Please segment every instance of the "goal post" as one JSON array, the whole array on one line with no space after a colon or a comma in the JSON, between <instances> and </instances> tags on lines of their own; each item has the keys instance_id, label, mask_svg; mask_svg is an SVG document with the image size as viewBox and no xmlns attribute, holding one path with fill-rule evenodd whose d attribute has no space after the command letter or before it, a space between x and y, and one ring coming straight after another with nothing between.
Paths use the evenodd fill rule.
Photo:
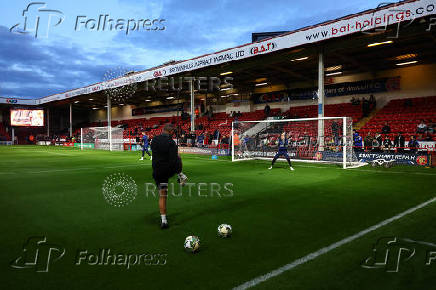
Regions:
<instances>
[{"instance_id":1,"label":"goal post","mask_svg":"<svg viewBox=\"0 0 436 290\"><path fill-rule=\"evenodd\" d=\"M89 128L81 128L81 138L80 149L97 149L113 151L124 151L124 129L121 127L91 127Z\"/></svg>"},{"instance_id":2,"label":"goal post","mask_svg":"<svg viewBox=\"0 0 436 290\"><path fill-rule=\"evenodd\" d=\"M330 163L337 164L345 168L350 168L364 165L364 163L359 163L353 147L353 126L352 119L348 117L323 117L321 118L281 119L273 119L254 121L238 121L232 123L232 161L240 161L257 159L264 160L270 160L274 157L278 150L278 141L282 133L285 133L288 143L288 153L292 161L320 163ZM280 157L278 161L286 159Z\"/></svg>"}]
</instances>

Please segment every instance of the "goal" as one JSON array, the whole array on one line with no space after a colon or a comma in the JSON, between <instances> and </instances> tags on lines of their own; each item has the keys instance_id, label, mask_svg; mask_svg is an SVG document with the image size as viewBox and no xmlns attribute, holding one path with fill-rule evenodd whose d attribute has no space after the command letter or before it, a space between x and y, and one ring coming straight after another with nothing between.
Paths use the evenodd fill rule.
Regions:
<instances>
[{"instance_id":1,"label":"goal","mask_svg":"<svg viewBox=\"0 0 436 290\"><path fill-rule=\"evenodd\" d=\"M92 127L88 128L82 128L81 130L80 147L82 150L91 148L94 149L123 151L124 149L124 138L123 140L124 129L120 127L112 127L110 131L108 127Z\"/></svg>"},{"instance_id":2,"label":"goal","mask_svg":"<svg viewBox=\"0 0 436 290\"><path fill-rule=\"evenodd\" d=\"M320 163L332 163L341 165L344 168L350 168L362 166L364 163L359 163L353 147L353 123L351 118L345 117L324 117L322 118L286 119L272 119L257 121L238 121L232 123L232 134L233 138L232 147L232 161L237 161L259 159L270 160L274 157L278 150L278 141L283 131L288 139L288 153L292 161ZM285 160L281 156L278 160Z\"/></svg>"}]
</instances>

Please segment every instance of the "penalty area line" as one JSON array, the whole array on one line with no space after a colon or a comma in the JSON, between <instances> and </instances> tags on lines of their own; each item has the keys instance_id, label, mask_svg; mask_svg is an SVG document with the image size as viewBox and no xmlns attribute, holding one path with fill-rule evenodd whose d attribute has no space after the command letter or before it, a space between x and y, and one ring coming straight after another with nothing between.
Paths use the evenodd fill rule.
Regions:
<instances>
[{"instance_id":1,"label":"penalty area line","mask_svg":"<svg viewBox=\"0 0 436 290\"><path fill-rule=\"evenodd\" d=\"M290 270L300 265L315 259L320 256L355 240L369 233L400 219L405 216L425 207L430 204L436 201L436 197L429 200L392 217L370 227L355 234L330 245L320 249L283 266L272 271L268 273L257 277L238 286L233 288L238 290L243 289L247 289L255 286L272 278L280 275L285 272Z\"/></svg>"}]
</instances>

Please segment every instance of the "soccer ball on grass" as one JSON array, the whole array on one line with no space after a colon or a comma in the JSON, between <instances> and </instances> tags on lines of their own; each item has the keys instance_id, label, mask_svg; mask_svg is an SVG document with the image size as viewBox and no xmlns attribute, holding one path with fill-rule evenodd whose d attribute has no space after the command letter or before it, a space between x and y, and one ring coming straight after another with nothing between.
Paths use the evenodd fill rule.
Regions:
<instances>
[{"instance_id":1,"label":"soccer ball on grass","mask_svg":"<svg viewBox=\"0 0 436 290\"><path fill-rule=\"evenodd\" d=\"M218 231L217 231L219 236L225 238L227 238L231 236L232 232L232 227L230 225L226 224L222 224L218 226Z\"/></svg>"},{"instance_id":2,"label":"soccer ball on grass","mask_svg":"<svg viewBox=\"0 0 436 290\"><path fill-rule=\"evenodd\" d=\"M200 247L200 239L196 236L189 236L185 238L184 246L185 250L189 252L194 253L198 251Z\"/></svg>"}]
</instances>

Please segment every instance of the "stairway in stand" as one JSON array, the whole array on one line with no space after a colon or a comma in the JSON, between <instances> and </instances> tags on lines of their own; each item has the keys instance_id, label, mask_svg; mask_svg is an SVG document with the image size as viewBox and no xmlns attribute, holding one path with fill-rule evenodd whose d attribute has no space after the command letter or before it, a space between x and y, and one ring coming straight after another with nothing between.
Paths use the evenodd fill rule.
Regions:
<instances>
[{"instance_id":1,"label":"stairway in stand","mask_svg":"<svg viewBox=\"0 0 436 290\"><path fill-rule=\"evenodd\" d=\"M359 130L361 128L365 126L365 124L369 122L382 108L378 108L380 109L375 109L372 111L370 113L367 117L364 117L360 120L357 123L353 124L353 129Z\"/></svg>"}]
</instances>

